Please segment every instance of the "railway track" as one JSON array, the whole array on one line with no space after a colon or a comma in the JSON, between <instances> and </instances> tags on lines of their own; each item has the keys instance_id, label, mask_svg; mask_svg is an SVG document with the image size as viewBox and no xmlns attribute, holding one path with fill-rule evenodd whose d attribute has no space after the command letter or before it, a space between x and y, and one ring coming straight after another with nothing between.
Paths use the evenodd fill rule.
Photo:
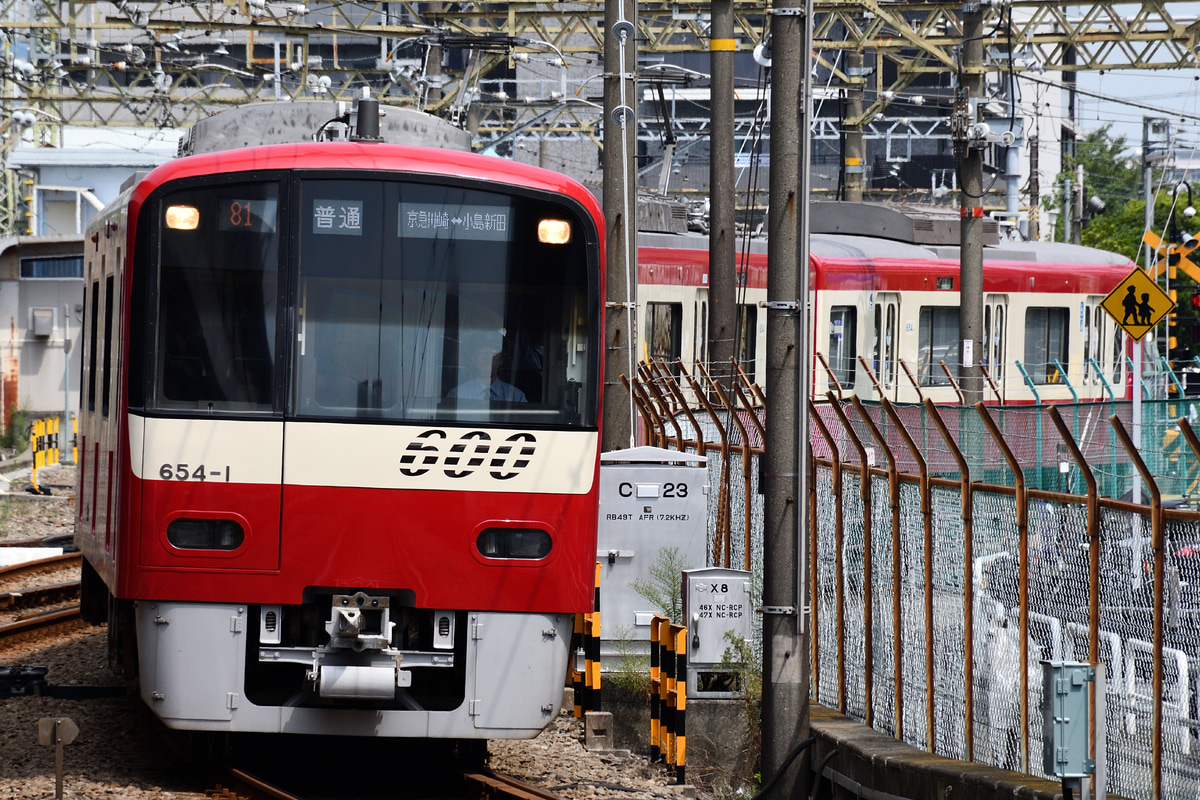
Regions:
<instances>
[{"instance_id":1,"label":"railway track","mask_svg":"<svg viewBox=\"0 0 1200 800\"><path fill-rule=\"evenodd\" d=\"M0 593L0 610L8 612L42 608L78 599L80 588L78 579L19 589ZM79 605L71 606L29 614L0 625L0 640L18 634L71 622L80 617ZM81 555L74 553L54 556L4 567L0 567L0 580L9 582L45 573L58 572L79 567Z\"/></svg>"},{"instance_id":2,"label":"railway track","mask_svg":"<svg viewBox=\"0 0 1200 800\"><path fill-rule=\"evenodd\" d=\"M79 553L66 553L59 555L13 565L0 567L0 579L13 579L55 570L79 566L81 562L81 557Z\"/></svg>"},{"instance_id":3,"label":"railway track","mask_svg":"<svg viewBox=\"0 0 1200 800\"><path fill-rule=\"evenodd\" d=\"M80 589L80 581L76 580L41 586L37 586L10 592L0 592L0 610L17 610L43 607L71 600L78 600Z\"/></svg>"},{"instance_id":4,"label":"railway track","mask_svg":"<svg viewBox=\"0 0 1200 800\"><path fill-rule=\"evenodd\" d=\"M560 796L490 771L463 773L461 795L447 795L447 800L451 798L466 800L561 800ZM304 795L297 794L261 779L242 770L229 768L225 782L206 792L214 800L305 800Z\"/></svg>"},{"instance_id":5,"label":"railway track","mask_svg":"<svg viewBox=\"0 0 1200 800\"><path fill-rule=\"evenodd\" d=\"M473 800L541 800L560 800L559 796L544 790L489 771L469 773L463 775L464 782L470 792L469 797Z\"/></svg>"},{"instance_id":6,"label":"railway track","mask_svg":"<svg viewBox=\"0 0 1200 800\"><path fill-rule=\"evenodd\" d=\"M34 630L60 625L80 619L80 610L78 604L66 608L35 614L0 626L0 641L14 635Z\"/></svg>"}]
</instances>

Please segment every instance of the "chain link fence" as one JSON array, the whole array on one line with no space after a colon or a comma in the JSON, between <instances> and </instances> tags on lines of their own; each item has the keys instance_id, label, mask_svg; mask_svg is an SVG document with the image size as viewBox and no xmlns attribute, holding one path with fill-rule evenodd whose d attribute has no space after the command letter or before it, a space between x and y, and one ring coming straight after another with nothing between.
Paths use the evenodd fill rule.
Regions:
<instances>
[{"instance_id":1,"label":"chain link fence","mask_svg":"<svg viewBox=\"0 0 1200 800\"><path fill-rule=\"evenodd\" d=\"M810 436L814 488L812 565L812 695L817 701L911 744L944 755L1042 776L1041 659L1102 663L1106 673L1105 713L1094 728L1104 738L1110 790L1132 798L1193 797L1200 780L1200 447L1190 428L1200 405L1191 401L1143 401L1137 420L1130 402L974 408L866 403L830 398L814 406ZM661 367L641 373L671 402L639 402L651 442L708 456L710 483L709 564L761 571L763 501L756 482L766 419L760 396L744 379L733 403L700 368L677 378Z\"/></svg>"}]
</instances>

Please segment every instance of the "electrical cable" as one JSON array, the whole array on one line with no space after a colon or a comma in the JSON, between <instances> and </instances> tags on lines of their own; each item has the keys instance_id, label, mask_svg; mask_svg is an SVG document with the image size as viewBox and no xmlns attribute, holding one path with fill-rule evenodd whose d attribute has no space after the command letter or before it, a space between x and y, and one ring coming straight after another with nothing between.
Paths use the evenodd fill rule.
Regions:
<instances>
[{"instance_id":1,"label":"electrical cable","mask_svg":"<svg viewBox=\"0 0 1200 800\"><path fill-rule=\"evenodd\" d=\"M761 800L774 786L788 769L797 757L817 741L814 735L800 742L786 755L777 772L763 783L759 791L750 800Z\"/></svg>"},{"instance_id":2,"label":"electrical cable","mask_svg":"<svg viewBox=\"0 0 1200 800\"><path fill-rule=\"evenodd\" d=\"M826 754L818 764L815 770L815 775L813 787L810 796L810 800L816 800L820 787L824 770L833 757L839 754L838 748L834 748Z\"/></svg>"}]
</instances>

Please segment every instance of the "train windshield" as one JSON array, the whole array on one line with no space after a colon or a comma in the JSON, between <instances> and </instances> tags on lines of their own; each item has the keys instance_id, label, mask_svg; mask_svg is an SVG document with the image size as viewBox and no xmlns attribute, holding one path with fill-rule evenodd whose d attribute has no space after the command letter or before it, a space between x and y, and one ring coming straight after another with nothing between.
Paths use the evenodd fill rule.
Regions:
<instances>
[{"instance_id":1,"label":"train windshield","mask_svg":"<svg viewBox=\"0 0 1200 800\"><path fill-rule=\"evenodd\" d=\"M225 187L183 190L170 194L161 205L161 227L159 257L155 405L166 408L234 412L272 412L276 364L276 313L280 266L279 227L279 184L273 183L230 184ZM135 401L138 389L134 386L130 403Z\"/></svg>"},{"instance_id":2,"label":"train windshield","mask_svg":"<svg viewBox=\"0 0 1200 800\"><path fill-rule=\"evenodd\" d=\"M593 335L597 264L588 265L588 240L595 235L574 208L554 199L387 179L280 179L186 186L165 192L152 207L157 218L159 274L145 273L137 289L157 312L149 319L153 372L148 382L147 405L174 412L287 414L299 417L582 426L596 425L597 344Z\"/></svg>"},{"instance_id":3,"label":"train windshield","mask_svg":"<svg viewBox=\"0 0 1200 800\"><path fill-rule=\"evenodd\" d=\"M595 406L586 399L592 380L587 318L588 276L584 230L563 205L519 196L437 185L378 180L304 180L299 212L298 327L291 402L295 414L304 416L580 425L595 425ZM547 233L547 222L567 232L565 244Z\"/></svg>"}]
</instances>

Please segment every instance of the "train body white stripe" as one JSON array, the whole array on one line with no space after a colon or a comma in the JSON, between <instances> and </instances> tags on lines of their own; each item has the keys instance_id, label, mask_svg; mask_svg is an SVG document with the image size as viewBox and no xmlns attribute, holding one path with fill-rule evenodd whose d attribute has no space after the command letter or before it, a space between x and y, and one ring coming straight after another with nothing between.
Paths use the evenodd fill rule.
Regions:
<instances>
[{"instance_id":1,"label":"train body white stripe","mask_svg":"<svg viewBox=\"0 0 1200 800\"><path fill-rule=\"evenodd\" d=\"M206 481L280 485L282 478L283 421L277 420L250 421L242 420L144 418L130 413L129 420L132 471L136 477L145 480L198 480L197 471L202 467Z\"/></svg>"},{"instance_id":2,"label":"train body white stripe","mask_svg":"<svg viewBox=\"0 0 1200 800\"><path fill-rule=\"evenodd\" d=\"M516 431L507 429L453 427L434 424L396 425L343 423L144 418L130 413L129 424L133 474L144 480L196 480L201 473L207 481L312 486L531 493L584 494L591 492L600 437L596 431Z\"/></svg>"}]
</instances>

